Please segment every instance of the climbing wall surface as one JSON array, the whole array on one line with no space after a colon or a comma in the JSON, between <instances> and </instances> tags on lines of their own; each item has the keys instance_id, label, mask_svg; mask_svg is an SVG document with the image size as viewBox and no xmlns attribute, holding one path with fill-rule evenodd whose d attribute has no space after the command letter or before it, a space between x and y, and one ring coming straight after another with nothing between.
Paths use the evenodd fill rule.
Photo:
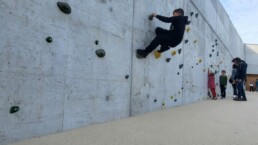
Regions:
<instances>
[{"instance_id":1,"label":"climbing wall surface","mask_svg":"<svg viewBox=\"0 0 258 145\"><path fill-rule=\"evenodd\" d=\"M135 115L190 103L207 98L207 70L210 69L216 72L216 84L220 73L224 69L230 74L231 59L236 56L244 58L244 45L223 8L218 0L152 0L99 0L79 1L65 0L69 6L64 3L59 3L55 0L50 1L46 0L37 1L31 0L18 1L0 0L0 26L1 31L0 58L0 145L59 132L71 129L127 117L131 115ZM148 20L148 15L153 12L166 16L171 16L173 9L181 7L191 22L187 27L183 41L176 48L172 48L156 59L152 52L146 59L139 60L135 56L135 50L145 48L154 37L155 27L169 28L169 24L162 23L156 19L152 21ZM231 90L229 86L226 93L231 94Z\"/></svg>"}]
</instances>

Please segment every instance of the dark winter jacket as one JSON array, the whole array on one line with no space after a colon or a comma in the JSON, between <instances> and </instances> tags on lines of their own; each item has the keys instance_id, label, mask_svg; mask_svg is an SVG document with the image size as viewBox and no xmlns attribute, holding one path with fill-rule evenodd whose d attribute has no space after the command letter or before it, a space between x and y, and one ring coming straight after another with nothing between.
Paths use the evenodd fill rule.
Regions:
<instances>
[{"instance_id":1,"label":"dark winter jacket","mask_svg":"<svg viewBox=\"0 0 258 145\"><path fill-rule=\"evenodd\" d=\"M245 61L242 60L240 64L239 64L237 68L237 72L236 79L246 80L246 76L247 66L248 66Z\"/></svg>"},{"instance_id":2,"label":"dark winter jacket","mask_svg":"<svg viewBox=\"0 0 258 145\"><path fill-rule=\"evenodd\" d=\"M159 15L157 15L156 18L163 22L168 23L172 23L170 27L170 34L177 43L181 43L182 40L184 35L185 30L185 26L189 23L188 21L188 17L186 16L180 16L166 17Z\"/></svg>"}]
</instances>

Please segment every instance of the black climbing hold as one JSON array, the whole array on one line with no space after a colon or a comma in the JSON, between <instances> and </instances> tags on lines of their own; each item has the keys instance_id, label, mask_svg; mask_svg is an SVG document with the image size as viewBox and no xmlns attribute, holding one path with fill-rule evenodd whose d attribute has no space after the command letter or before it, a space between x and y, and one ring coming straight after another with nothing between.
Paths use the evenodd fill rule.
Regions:
<instances>
[{"instance_id":1,"label":"black climbing hold","mask_svg":"<svg viewBox=\"0 0 258 145\"><path fill-rule=\"evenodd\" d=\"M191 67L194 68L194 66Z\"/></svg>"},{"instance_id":2,"label":"black climbing hold","mask_svg":"<svg viewBox=\"0 0 258 145\"><path fill-rule=\"evenodd\" d=\"M95 50L97 51L95 52L97 56L101 58L105 56L105 51L102 49L97 49L99 50Z\"/></svg>"},{"instance_id":3,"label":"black climbing hold","mask_svg":"<svg viewBox=\"0 0 258 145\"><path fill-rule=\"evenodd\" d=\"M219 73L217 72L219 71L215 70L215 74Z\"/></svg>"},{"instance_id":4,"label":"black climbing hold","mask_svg":"<svg viewBox=\"0 0 258 145\"><path fill-rule=\"evenodd\" d=\"M46 39L47 42L50 43L53 41L52 37L48 36Z\"/></svg>"},{"instance_id":5,"label":"black climbing hold","mask_svg":"<svg viewBox=\"0 0 258 145\"><path fill-rule=\"evenodd\" d=\"M212 57L212 54L208 55L211 57Z\"/></svg>"},{"instance_id":6,"label":"black climbing hold","mask_svg":"<svg viewBox=\"0 0 258 145\"><path fill-rule=\"evenodd\" d=\"M175 99L174 102L177 102L177 99Z\"/></svg>"},{"instance_id":7,"label":"black climbing hold","mask_svg":"<svg viewBox=\"0 0 258 145\"><path fill-rule=\"evenodd\" d=\"M179 71L177 74L178 75L180 75Z\"/></svg>"},{"instance_id":8,"label":"black climbing hold","mask_svg":"<svg viewBox=\"0 0 258 145\"><path fill-rule=\"evenodd\" d=\"M211 68L213 68L213 65L210 65Z\"/></svg>"},{"instance_id":9,"label":"black climbing hold","mask_svg":"<svg viewBox=\"0 0 258 145\"><path fill-rule=\"evenodd\" d=\"M99 43L99 41L97 40L95 40L95 44L98 45Z\"/></svg>"},{"instance_id":10,"label":"black climbing hold","mask_svg":"<svg viewBox=\"0 0 258 145\"><path fill-rule=\"evenodd\" d=\"M10 113L12 114L18 112L19 110L19 106L12 106L10 109Z\"/></svg>"},{"instance_id":11,"label":"black climbing hold","mask_svg":"<svg viewBox=\"0 0 258 145\"><path fill-rule=\"evenodd\" d=\"M109 101L110 97L108 96L106 96L106 101Z\"/></svg>"},{"instance_id":12,"label":"black climbing hold","mask_svg":"<svg viewBox=\"0 0 258 145\"><path fill-rule=\"evenodd\" d=\"M196 19L197 18L199 14L197 12L195 15Z\"/></svg>"},{"instance_id":13,"label":"black climbing hold","mask_svg":"<svg viewBox=\"0 0 258 145\"><path fill-rule=\"evenodd\" d=\"M151 20L153 20L153 16L154 17L151 13L151 15L149 15L148 19Z\"/></svg>"},{"instance_id":14,"label":"black climbing hold","mask_svg":"<svg viewBox=\"0 0 258 145\"><path fill-rule=\"evenodd\" d=\"M217 56L219 56L219 52L217 52Z\"/></svg>"},{"instance_id":15,"label":"black climbing hold","mask_svg":"<svg viewBox=\"0 0 258 145\"><path fill-rule=\"evenodd\" d=\"M125 78L128 79L129 77L129 75L126 75Z\"/></svg>"},{"instance_id":16,"label":"black climbing hold","mask_svg":"<svg viewBox=\"0 0 258 145\"><path fill-rule=\"evenodd\" d=\"M166 62L170 62L171 58L166 58Z\"/></svg>"},{"instance_id":17,"label":"black climbing hold","mask_svg":"<svg viewBox=\"0 0 258 145\"><path fill-rule=\"evenodd\" d=\"M182 69L183 68L183 64L180 64L179 67L179 69Z\"/></svg>"},{"instance_id":18,"label":"black climbing hold","mask_svg":"<svg viewBox=\"0 0 258 145\"><path fill-rule=\"evenodd\" d=\"M154 99L154 102L157 102L157 99Z\"/></svg>"},{"instance_id":19,"label":"black climbing hold","mask_svg":"<svg viewBox=\"0 0 258 145\"><path fill-rule=\"evenodd\" d=\"M196 63L197 66L199 63Z\"/></svg>"},{"instance_id":20,"label":"black climbing hold","mask_svg":"<svg viewBox=\"0 0 258 145\"><path fill-rule=\"evenodd\" d=\"M218 44L219 43L214 44L217 46Z\"/></svg>"},{"instance_id":21,"label":"black climbing hold","mask_svg":"<svg viewBox=\"0 0 258 145\"><path fill-rule=\"evenodd\" d=\"M109 9L110 12L113 12L113 8L111 6Z\"/></svg>"},{"instance_id":22,"label":"black climbing hold","mask_svg":"<svg viewBox=\"0 0 258 145\"><path fill-rule=\"evenodd\" d=\"M185 44L188 43L188 40L185 40Z\"/></svg>"},{"instance_id":23,"label":"black climbing hold","mask_svg":"<svg viewBox=\"0 0 258 145\"><path fill-rule=\"evenodd\" d=\"M216 50L212 49L212 53L213 52Z\"/></svg>"},{"instance_id":24,"label":"black climbing hold","mask_svg":"<svg viewBox=\"0 0 258 145\"><path fill-rule=\"evenodd\" d=\"M215 42L217 42L217 39L215 39Z\"/></svg>"},{"instance_id":25,"label":"black climbing hold","mask_svg":"<svg viewBox=\"0 0 258 145\"><path fill-rule=\"evenodd\" d=\"M215 47L213 44L212 47Z\"/></svg>"},{"instance_id":26,"label":"black climbing hold","mask_svg":"<svg viewBox=\"0 0 258 145\"><path fill-rule=\"evenodd\" d=\"M181 90L185 89L183 88L182 86Z\"/></svg>"},{"instance_id":27,"label":"black climbing hold","mask_svg":"<svg viewBox=\"0 0 258 145\"><path fill-rule=\"evenodd\" d=\"M71 8L68 3L64 2L57 2L57 6L58 6L60 10L66 14L70 14L71 12Z\"/></svg>"},{"instance_id":28,"label":"black climbing hold","mask_svg":"<svg viewBox=\"0 0 258 145\"><path fill-rule=\"evenodd\" d=\"M193 16L194 12L192 12L191 11L190 16Z\"/></svg>"},{"instance_id":29,"label":"black climbing hold","mask_svg":"<svg viewBox=\"0 0 258 145\"><path fill-rule=\"evenodd\" d=\"M218 83L215 84L218 86Z\"/></svg>"},{"instance_id":30,"label":"black climbing hold","mask_svg":"<svg viewBox=\"0 0 258 145\"><path fill-rule=\"evenodd\" d=\"M182 50L183 49L178 49L178 53L181 54Z\"/></svg>"},{"instance_id":31,"label":"black climbing hold","mask_svg":"<svg viewBox=\"0 0 258 145\"><path fill-rule=\"evenodd\" d=\"M187 24L185 25L189 25L191 22L192 21L187 21Z\"/></svg>"},{"instance_id":32,"label":"black climbing hold","mask_svg":"<svg viewBox=\"0 0 258 145\"><path fill-rule=\"evenodd\" d=\"M147 98L148 100L150 96L149 95L148 93L146 97L147 97Z\"/></svg>"}]
</instances>

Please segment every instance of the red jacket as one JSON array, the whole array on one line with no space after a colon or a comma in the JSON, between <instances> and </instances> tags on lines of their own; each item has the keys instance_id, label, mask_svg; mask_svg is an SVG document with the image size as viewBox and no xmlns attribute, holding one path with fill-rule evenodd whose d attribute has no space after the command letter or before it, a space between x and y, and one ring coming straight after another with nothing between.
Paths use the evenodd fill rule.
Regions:
<instances>
[{"instance_id":1,"label":"red jacket","mask_svg":"<svg viewBox=\"0 0 258 145\"><path fill-rule=\"evenodd\" d=\"M208 74L208 88L215 88L215 79L214 74Z\"/></svg>"}]
</instances>

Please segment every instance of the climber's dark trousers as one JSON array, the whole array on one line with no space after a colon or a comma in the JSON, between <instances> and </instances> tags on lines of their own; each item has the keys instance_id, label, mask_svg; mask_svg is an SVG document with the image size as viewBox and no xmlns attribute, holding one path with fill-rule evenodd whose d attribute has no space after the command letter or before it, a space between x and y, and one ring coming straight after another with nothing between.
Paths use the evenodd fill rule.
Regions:
<instances>
[{"instance_id":1,"label":"climber's dark trousers","mask_svg":"<svg viewBox=\"0 0 258 145\"><path fill-rule=\"evenodd\" d=\"M146 47L145 52L148 54L152 52L158 45L161 45L161 49L158 51L161 53L170 49L169 46L173 46L173 39L171 35L171 34L172 33L167 30L163 29L159 27L158 26L155 30L156 36L152 41L149 46Z\"/></svg>"}]
</instances>

